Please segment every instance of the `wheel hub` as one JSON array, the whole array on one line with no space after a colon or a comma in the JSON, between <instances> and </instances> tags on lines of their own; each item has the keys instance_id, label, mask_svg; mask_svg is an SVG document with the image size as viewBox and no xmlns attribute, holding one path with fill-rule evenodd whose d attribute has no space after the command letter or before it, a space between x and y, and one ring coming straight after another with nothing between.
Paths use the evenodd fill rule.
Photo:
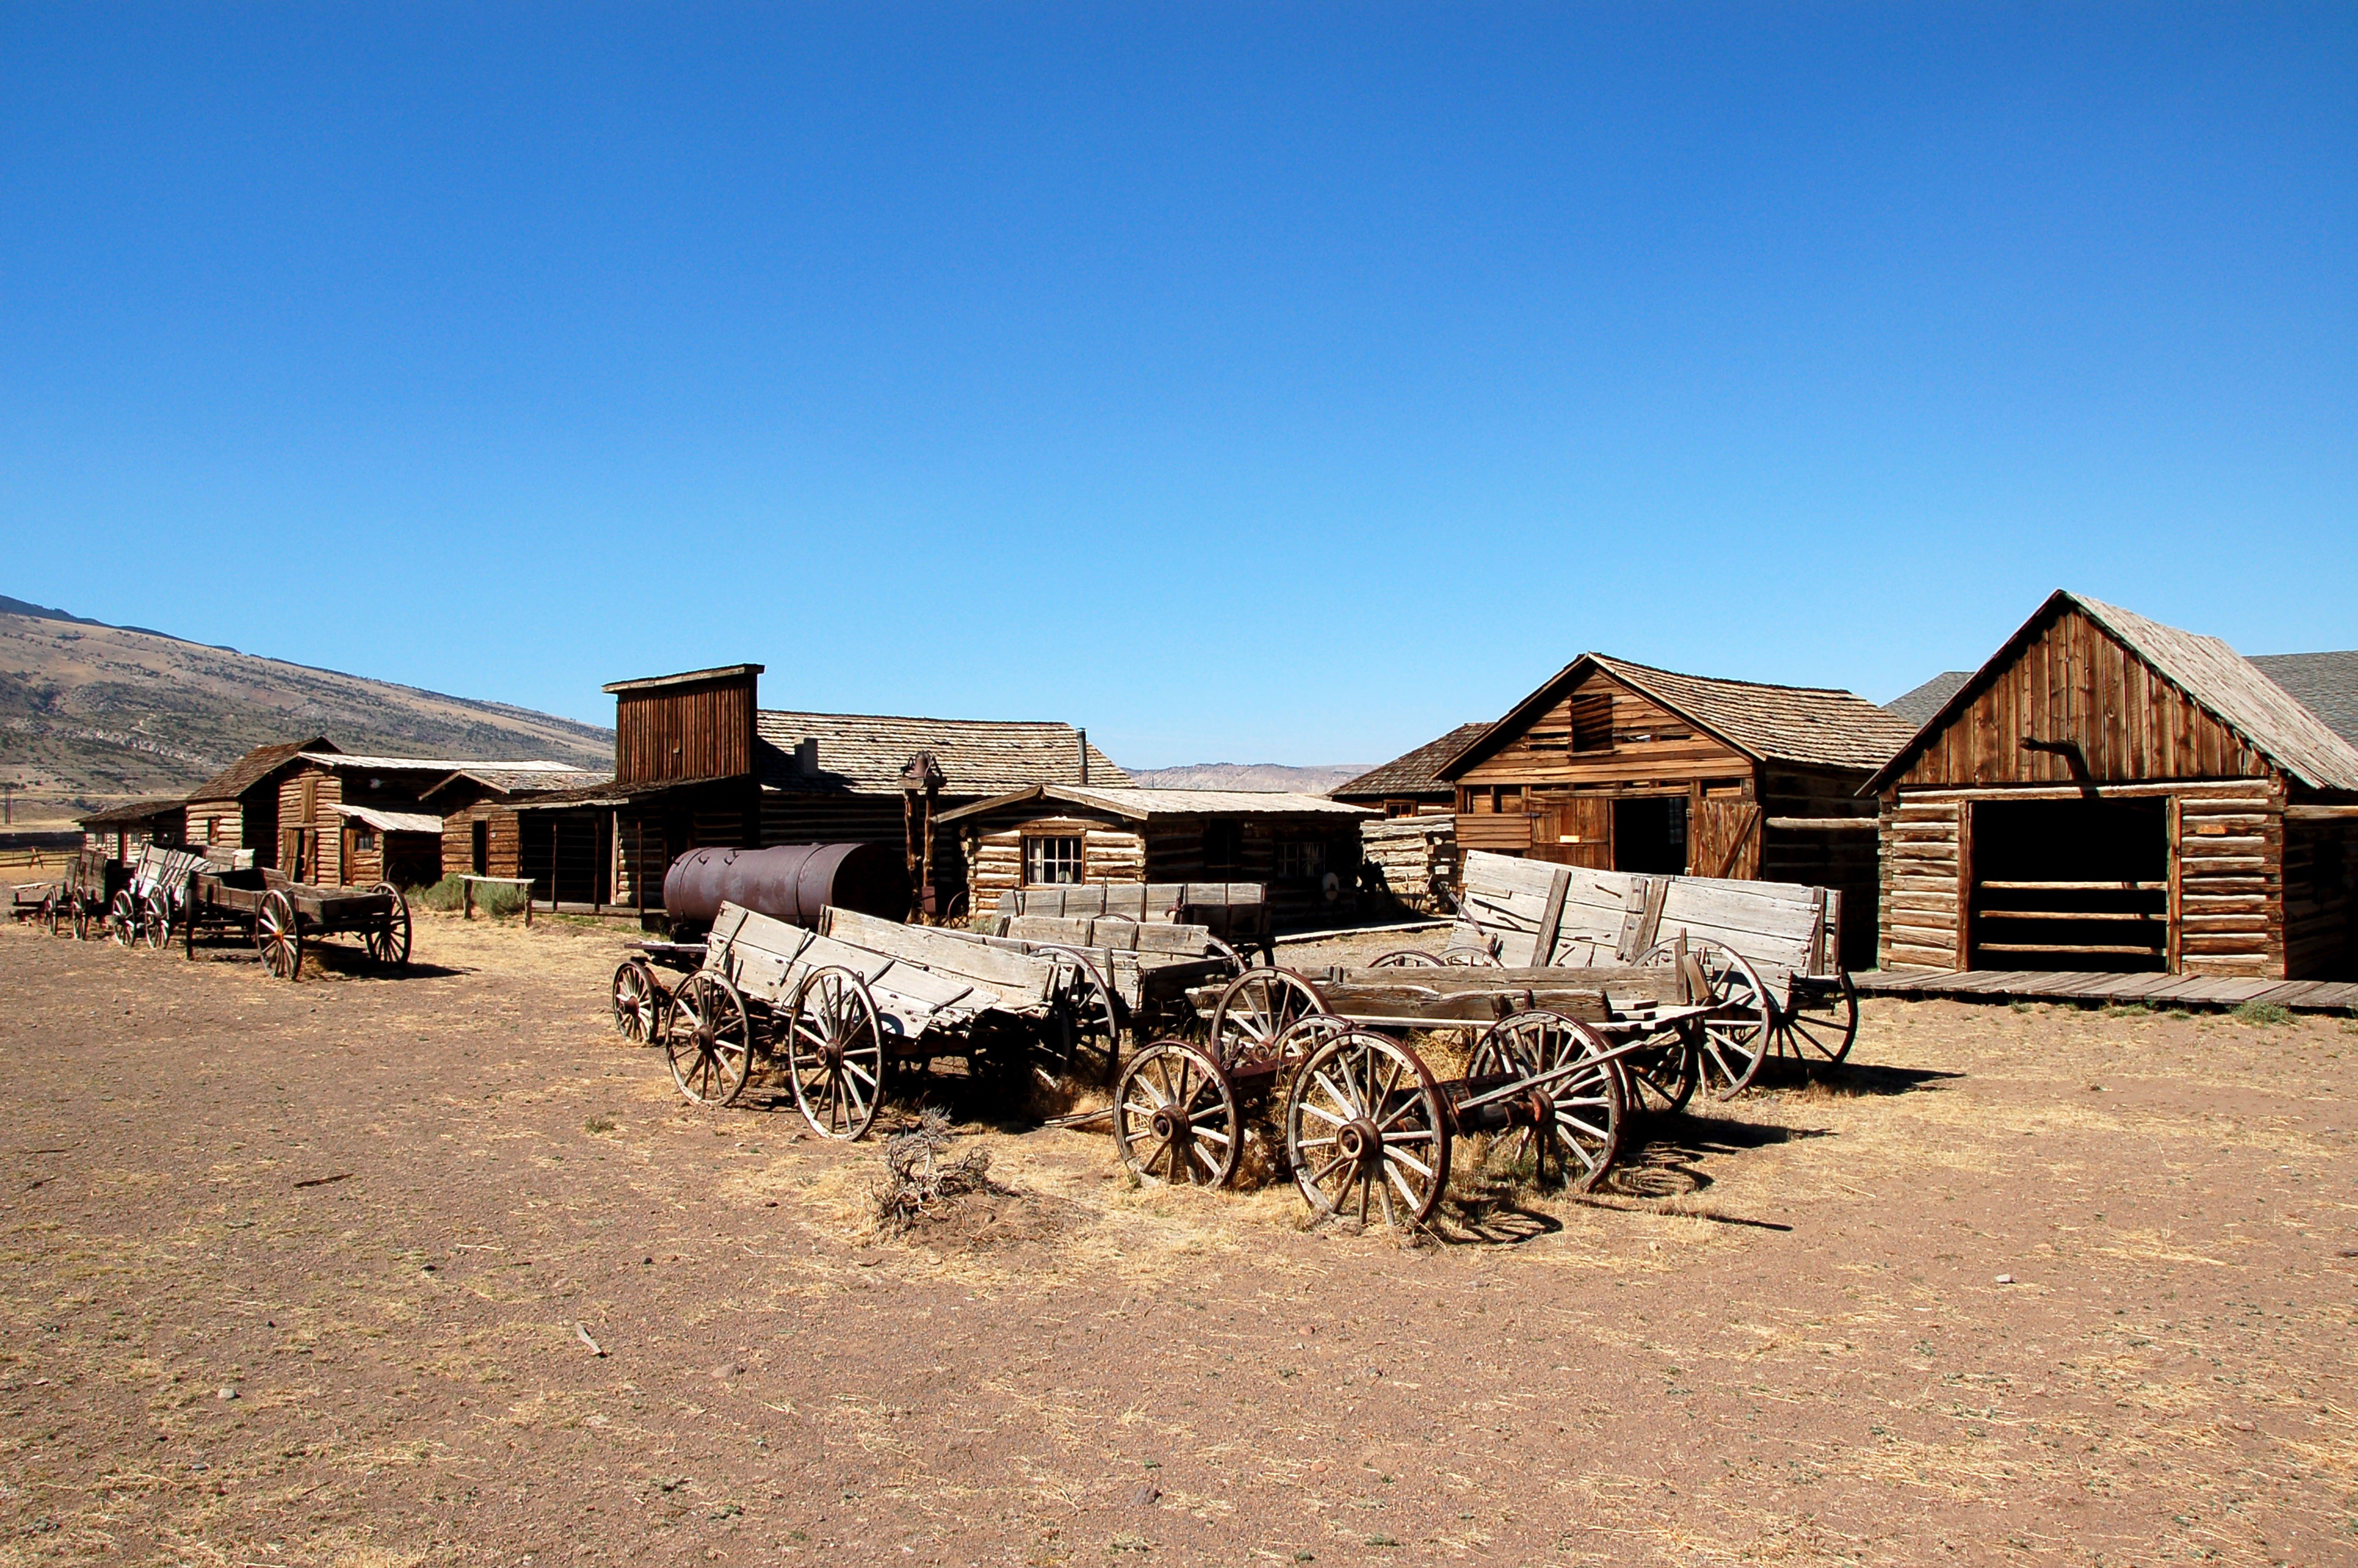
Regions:
<instances>
[{"instance_id":1,"label":"wheel hub","mask_svg":"<svg viewBox=\"0 0 2358 1568\"><path fill-rule=\"evenodd\" d=\"M1347 1124L1337 1131L1336 1146L1339 1154L1365 1167L1380 1160L1382 1145L1381 1134L1371 1119L1362 1118Z\"/></svg>"},{"instance_id":2,"label":"wheel hub","mask_svg":"<svg viewBox=\"0 0 2358 1568\"><path fill-rule=\"evenodd\" d=\"M1157 1139L1168 1141L1174 1140L1186 1130L1187 1123L1173 1107L1164 1106L1156 1109L1150 1118L1152 1130Z\"/></svg>"}]
</instances>

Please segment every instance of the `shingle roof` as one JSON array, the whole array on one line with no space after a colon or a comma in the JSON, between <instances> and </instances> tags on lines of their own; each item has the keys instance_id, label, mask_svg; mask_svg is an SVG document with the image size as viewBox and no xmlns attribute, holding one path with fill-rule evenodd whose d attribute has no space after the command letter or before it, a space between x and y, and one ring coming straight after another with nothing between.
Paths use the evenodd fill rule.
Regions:
<instances>
[{"instance_id":1,"label":"shingle roof","mask_svg":"<svg viewBox=\"0 0 2358 1568\"><path fill-rule=\"evenodd\" d=\"M330 768L392 773L434 772L447 773L489 769L550 778L552 784L578 782L574 775L588 776L574 765L550 761L496 761L457 759L430 759L358 755L331 751L303 751L301 758Z\"/></svg>"},{"instance_id":2,"label":"shingle roof","mask_svg":"<svg viewBox=\"0 0 2358 1568\"><path fill-rule=\"evenodd\" d=\"M603 685L601 691L611 694L632 693L708 682L759 676L766 668L761 664L740 664L657 676L625 680Z\"/></svg>"},{"instance_id":3,"label":"shingle roof","mask_svg":"<svg viewBox=\"0 0 2358 1568\"><path fill-rule=\"evenodd\" d=\"M1905 771L1927 742L2001 669L2011 663L2032 633L2065 609L2077 609L2297 783L2320 790L2358 791L2358 749L2253 663L2221 640L2175 628L2104 602L2058 589L1942 707L1860 792L1874 791Z\"/></svg>"},{"instance_id":4,"label":"shingle roof","mask_svg":"<svg viewBox=\"0 0 2358 1568\"><path fill-rule=\"evenodd\" d=\"M614 775L610 769L598 771L569 769L556 773L544 767L502 765L472 765L458 769L422 793L421 798L430 797L460 780L472 781L494 793L503 795L577 791L610 784Z\"/></svg>"},{"instance_id":5,"label":"shingle roof","mask_svg":"<svg viewBox=\"0 0 2358 1568\"><path fill-rule=\"evenodd\" d=\"M1441 769L1491 727L1486 722L1478 721L1459 726L1443 736L1326 792L1334 799L1400 797L1420 794L1452 794L1452 786L1438 775Z\"/></svg>"},{"instance_id":6,"label":"shingle roof","mask_svg":"<svg viewBox=\"0 0 2358 1568\"><path fill-rule=\"evenodd\" d=\"M2358 745L2358 650L2271 655L2246 655L2249 660L2344 740Z\"/></svg>"},{"instance_id":7,"label":"shingle roof","mask_svg":"<svg viewBox=\"0 0 2358 1568\"><path fill-rule=\"evenodd\" d=\"M234 800L267 778L270 774L306 754L334 753L338 749L323 735L301 741L255 747L218 775L193 790L187 798L190 802Z\"/></svg>"},{"instance_id":8,"label":"shingle roof","mask_svg":"<svg viewBox=\"0 0 2358 1568\"><path fill-rule=\"evenodd\" d=\"M1850 691L1771 685L1679 674L1591 653L1566 665L1441 770L1451 780L1520 730L1591 668L1600 669L1756 760L1842 768L1877 769L1910 738L1914 728Z\"/></svg>"},{"instance_id":9,"label":"shingle roof","mask_svg":"<svg viewBox=\"0 0 2358 1568\"><path fill-rule=\"evenodd\" d=\"M176 816L186 804L186 797L173 796L133 801L93 812L75 819L85 829L143 823L158 816L168 815Z\"/></svg>"},{"instance_id":10,"label":"shingle roof","mask_svg":"<svg viewBox=\"0 0 2358 1568\"><path fill-rule=\"evenodd\" d=\"M944 795L954 798L996 795L1038 784L1080 784L1080 731L1062 722L990 721L760 710L757 715L757 734L775 751L762 759L763 786L786 792L899 793L902 771L918 752L932 752L945 777ZM1091 786L1130 787L1130 777L1092 744L1087 773ZM817 740L817 773L810 776L798 772L794 753L804 740Z\"/></svg>"},{"instance_id":11,"label":"shingle roof","mask_svg":"<svg viewBox=\"0 0 2358 1568\"><path fill-rule=\"evenodd\" d=\"M1181 816L1260 816L1319 815L1355 818L1375 815L1366 808L1347 805L1325 796L1290 792L1260 792L1141 788L1134 786L1101 789L1051 784L1028 787L943 812L937 820L945 823L1032 800L1094 807L1135 819Z\"/></svg>"},{"instance_id":12,"label":"shingle roof","mask_svg":"<svg viewBox=\"0 0 2358 1568\"><path fill-rule=\"evenodd\" d=\"M1935 676L1885 705L1885 710L1913 727L1920 727L1931 719L1972 676L1972 671L1951 671Z\"/></svg>"}]
</instances>

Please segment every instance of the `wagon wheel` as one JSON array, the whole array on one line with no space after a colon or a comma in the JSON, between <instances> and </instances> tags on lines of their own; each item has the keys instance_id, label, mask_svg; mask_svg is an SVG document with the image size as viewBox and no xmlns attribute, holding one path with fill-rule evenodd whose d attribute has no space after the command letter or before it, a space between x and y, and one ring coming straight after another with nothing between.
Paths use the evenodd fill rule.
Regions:
<instances>
[{"instance_id":1,"label":"wagon wheel","mask_svg":"<svg viewBox=\"0 0 2358 1568\"><path fill-rule=\"evenodd\" d=\"M1692 1098L1700 1078L1700 1055L1692 1027L1682 1026L1679 1030L1655 1034L1621 1058L1632 1111L1647 1115L1671 1115L1682 1110Z\"/></svg>"},{"instance_id":2,"label":"wagon wheel","mask_svg":"<svg viewBox=\"0 0 2358 1568\"><path fill-rule=\"evenodd\" d=\"M1050 946L1037 949L1055 965L1056 989L1048 1050L1065 1076L1098 1084L1111 1082L1119 1065L1121 1017L1120 1000L1096 964L1086 955L1073 948Z\"/></svg>"},{"instance_id":3,"label":"wagon wheel","mask_svg":"<svg viewBox=\"0 0 2358 1568\"><path fill-rule=\"evenodd\" d=\"M1699 1065L1704 1085L1716 1099L1729 1099L1750 1085L1768 1054L1775 1005L1758 974L1746 959L1716 942L1692 938L1685 943L1686 955L1698 964L1708 989L1712 1011L1703 1018ZM1667 965L1675 962L1677 943L1660 943L1639 960L1641 965Z\"/></svg>"},{"instance_id":4,"label":"wagon wheel","mask_svg":"<svg viewBox=\"0 0 2358 1568\"><path fill-rule=\"evenodd\" d=\"M1298 1188L1319 1217L1347 1213L1363 1225L1374 1212L1394 1227L1412 1228L1428 1219L1447 1184L1450 1134L1440 1093L1427 1068L1412 1051L1383 1036L1355 1028L1336 1035L1317 1049L1296 1075L1286 1108L1286 1149Z\"/></svg>"},{"instance_id":5,"label":"wagon wheel","mask_svg":"<svg viewBox=\"0 0 2358 1568\"><path fill-rule=\"evenodd\" d=\"M182 939L185 957L192 962L194 957L194 947L203 910L197 898L195 883L192 878L185 896L184 920L182 925Z\"/></svg>"},{"instance_id":6,"label":"wagon wheel","mask_svg":"<svg viewBox=\"0 0 2358 1568\"><path fill-rule=\"evenodd\" d=\"M1227 984L1214 1007L1209 1039L1211 1054L1224 1067L1232 1069L1238 1063L1271 1055L1277 1038L1301 1018L1326 1012L1324 1000L1308 980L1289 969L1249 968Z\"/></svg>"},{"instance_id":7,"label":"wagon wheel","mask_svg":"<svg viewBox=\"0 0 2358 1568\"><path fill-rule=\"evenodd\" d=\"M39 921L52 936L59 935L65 922L65 916L59 896L54 892L44 897L39 913Z\"/></svg>"},{"instance_id":8,"label":"wagon wheel","mask_svg":"<svg viewBox=\"0 0 2358 1568\"><path fill-rule=\"evenodd\" d=\"M1234 975L1241 975L1252 967L1249 960L1229 944L1218 937L1207 934L1206 941L1208 951L1207 956L1221 958L1229 966Z\"/></svg>"},{"instance_id":9,"label":"wagon wheel","mask_svg":"<svg viewBox=\"0 0 2358 1568\"><path fill-rule=\"evenodd\" d=\"M797 1105L809 1126L823 1137L849 1140L860 1138L872 1125L882 1099L885 1039L881 1015L866 982L850 969L831 966L813 969L803 978L786 1011L788 1060Z\"/></svg>"},{"instance_id":10,"label":"wagon wheel","mask_svg":"<svg viewBox=\"0 0 2358 1568\"><path fill-rule=\"evenodd\" d=\"M1120 1076L1114 1098L1114 1137L1122 1164L1142 1183L1225 1186L1234 1174L1243 1136L1237 1093L1224 1070L1203 1049L1173 1038L1153 1043L1131 1060Z\"/></svg>"},{"instance_id":11,"label":"wagon wheel","mask_svg":"<svg viewBox=\"0 0 2358 1568\"><path fill-rule=\"evenodd\" d=\"M1455 947L1445 950L1442 956L1444 965L1455 967L1487 968L1504 968L1501 960L1488 949L1478 947Z\"/></svg>"},{"instance_id":12,"label":"wagon wheel","mask_svg":"<svg viewBox=\"0 0 2358 1568\"><path fill-rule=\"evenodd\" d=\"M266 893L255 916L255 942L262 960L272 976L291 981L299 979L303 946L298 918L287 893L275 888Z\"/></svg>"},{"instance_id":13,"label":"wagon wheel","mask_svg":"<svg viewBox=\"0 0 2358 1568\"><path fill-rule=\"evenodd\" d=\"M1842 971L1838 984L1799 982L1778 1012L1771 1032L1771 1049L1798 1061L1805 1069L1834 1066L1844 1062L1855 1037L1859 1013L1858 994L1850 974Z\"/></svg>"},{"instance_id":14,"label":"wagon wheel","mask_svg":"<svg viewBox=\"0 0 2358 1568\"><path fill-rule=\"evenodd\" d=\"M384 895L391 900L387 914L379 924L370 928L364 938L364 945L372 959L384 966L406 966L410 956L412 935L412 916L405 896L390 883L381 881L371 889L372 893Z\"/></svg>"},{"instance_id":15,"label":"wagon wheel","mask_svg":"<svg viewBox=\"0 0 2358 1568\"><path fill-rule=\"evenodd\" d=\"M752 1022L741 994L729 980L716 974L698 972L682 985L667 1012L663 1033L670 1072L679 1091L693 1103L718 1107L732 1103L743 1087L749 1073L752 1041Z\"/></svg>"},{"instance_id":16,"label":"wagon wheel","mask_svg":"<svg viewBox=\"0 0 2358 1568\"><path fill-rule=\"evenodd\" d=\"M1440 957L1420 949L1403 949L1389 952L1372 960L1368 967L1373 968L1398 968L1446 967L1446 960Z\"/></svg>"},{"instance_id":17,"label":"wagon wheel","mask_svg":"<svg viewBox=\"0 0 2358 1568\"><path fill-rule=\"evenodd\" d=\"M615 1030L634 1044L644 1044L662 1037L670 998L645 960L635 956L625 960L615 971L612 985Z\"/></svg>"},{"instance_id":18,"label":"wagon wheel","mask_svg":"<svg viewBox=\"0 0 2358 1568\"><path fill-rule=\"evenodd\" d=\"M169 945L173 937L175 922L173 906L168 894L159 889L148 892L142 903L142 935L147 946L152 949L159 950Z\"/></svg>"},{"instance_id":19,"label":"wagon wheel","mask_svg":"<svg viewBox=\"0 0 2358 1568\"><path fill-rule=\"evenodd\" d=\"M71 929L76 941L85 941L91 939L93 916L89 901L77 890L70 894Z\"/></svg>"},{"instance_id":20,"label":"wagon wheel","mask_svg":"<svg viewBox=\"0 0 2358 1568\"><path fill-rule=\"evenodd\" d=\"M129 947L136 946L141 938L141 908L139 897L128 888L117 891L109 905L105 922L108 937L119 946Z\"/></svg>"},{"instance_id":21,"label":"wagon wheel","mask_svg":"<svg viewBox=\"0 0 2358 1568\"><path fill-rule=\"evenodd\" d=\"M1492 1026L1478 1041L1467 1070L1472 1079L1506 1073L1526 1079L1572 1064L1585 1063L1565 1076L1523 1090L1525 1122L1491 1145L1508 1149L1516 1162L1528 1156L1539 1183L1547 1184L1552 1163L1555 1177L1589 1191L1606 1175L1617 1155L1628 1097L1620 1065L1613 1060L1585 1061L1607 1051L1606 1044L1585 1024L1552 1011L1533 1011L1516 1014Z\"/></svg>"}]
</instances>

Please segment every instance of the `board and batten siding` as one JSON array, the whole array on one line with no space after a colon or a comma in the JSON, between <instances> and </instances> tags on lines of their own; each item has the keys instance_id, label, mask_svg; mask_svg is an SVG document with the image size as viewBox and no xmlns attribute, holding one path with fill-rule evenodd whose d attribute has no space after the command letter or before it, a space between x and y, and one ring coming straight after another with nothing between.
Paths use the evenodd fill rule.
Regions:
<instances>
[{"instance_id":1,"label":"board and batten siding","mask_svg":"<svg viewBox=\"0 0 2358 1568\"><path fill-rule=\"evenodd\" d=\"M739 676L709 682L617 694L616 784L626 788L669 782L747 776L754 773L756 751L756 692L751 677Z\"/></svg>"}]
</instances>

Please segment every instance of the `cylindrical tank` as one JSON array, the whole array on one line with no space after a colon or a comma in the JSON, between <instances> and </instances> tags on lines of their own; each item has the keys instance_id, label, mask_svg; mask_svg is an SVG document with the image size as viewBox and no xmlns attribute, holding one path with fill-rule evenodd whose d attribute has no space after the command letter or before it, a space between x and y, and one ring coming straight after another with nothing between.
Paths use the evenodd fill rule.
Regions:
<instances>
[{"instance_id":1,"label":"cylindrical tank","mask_svg":"<svg viewBox=\"0 0 2358 1568\"><path fill-rule=\"evenodd\" d=\"M836 843L774 847L759 849L708 848L692 850L674 860L665 876L663 888L665 914L675 926L709 927L724 901L810 929L817 929L822 909L830 905L895 921L905 918L911 906L911 890L901 849L879 844Z\"/></svg>"}]
</instances>

